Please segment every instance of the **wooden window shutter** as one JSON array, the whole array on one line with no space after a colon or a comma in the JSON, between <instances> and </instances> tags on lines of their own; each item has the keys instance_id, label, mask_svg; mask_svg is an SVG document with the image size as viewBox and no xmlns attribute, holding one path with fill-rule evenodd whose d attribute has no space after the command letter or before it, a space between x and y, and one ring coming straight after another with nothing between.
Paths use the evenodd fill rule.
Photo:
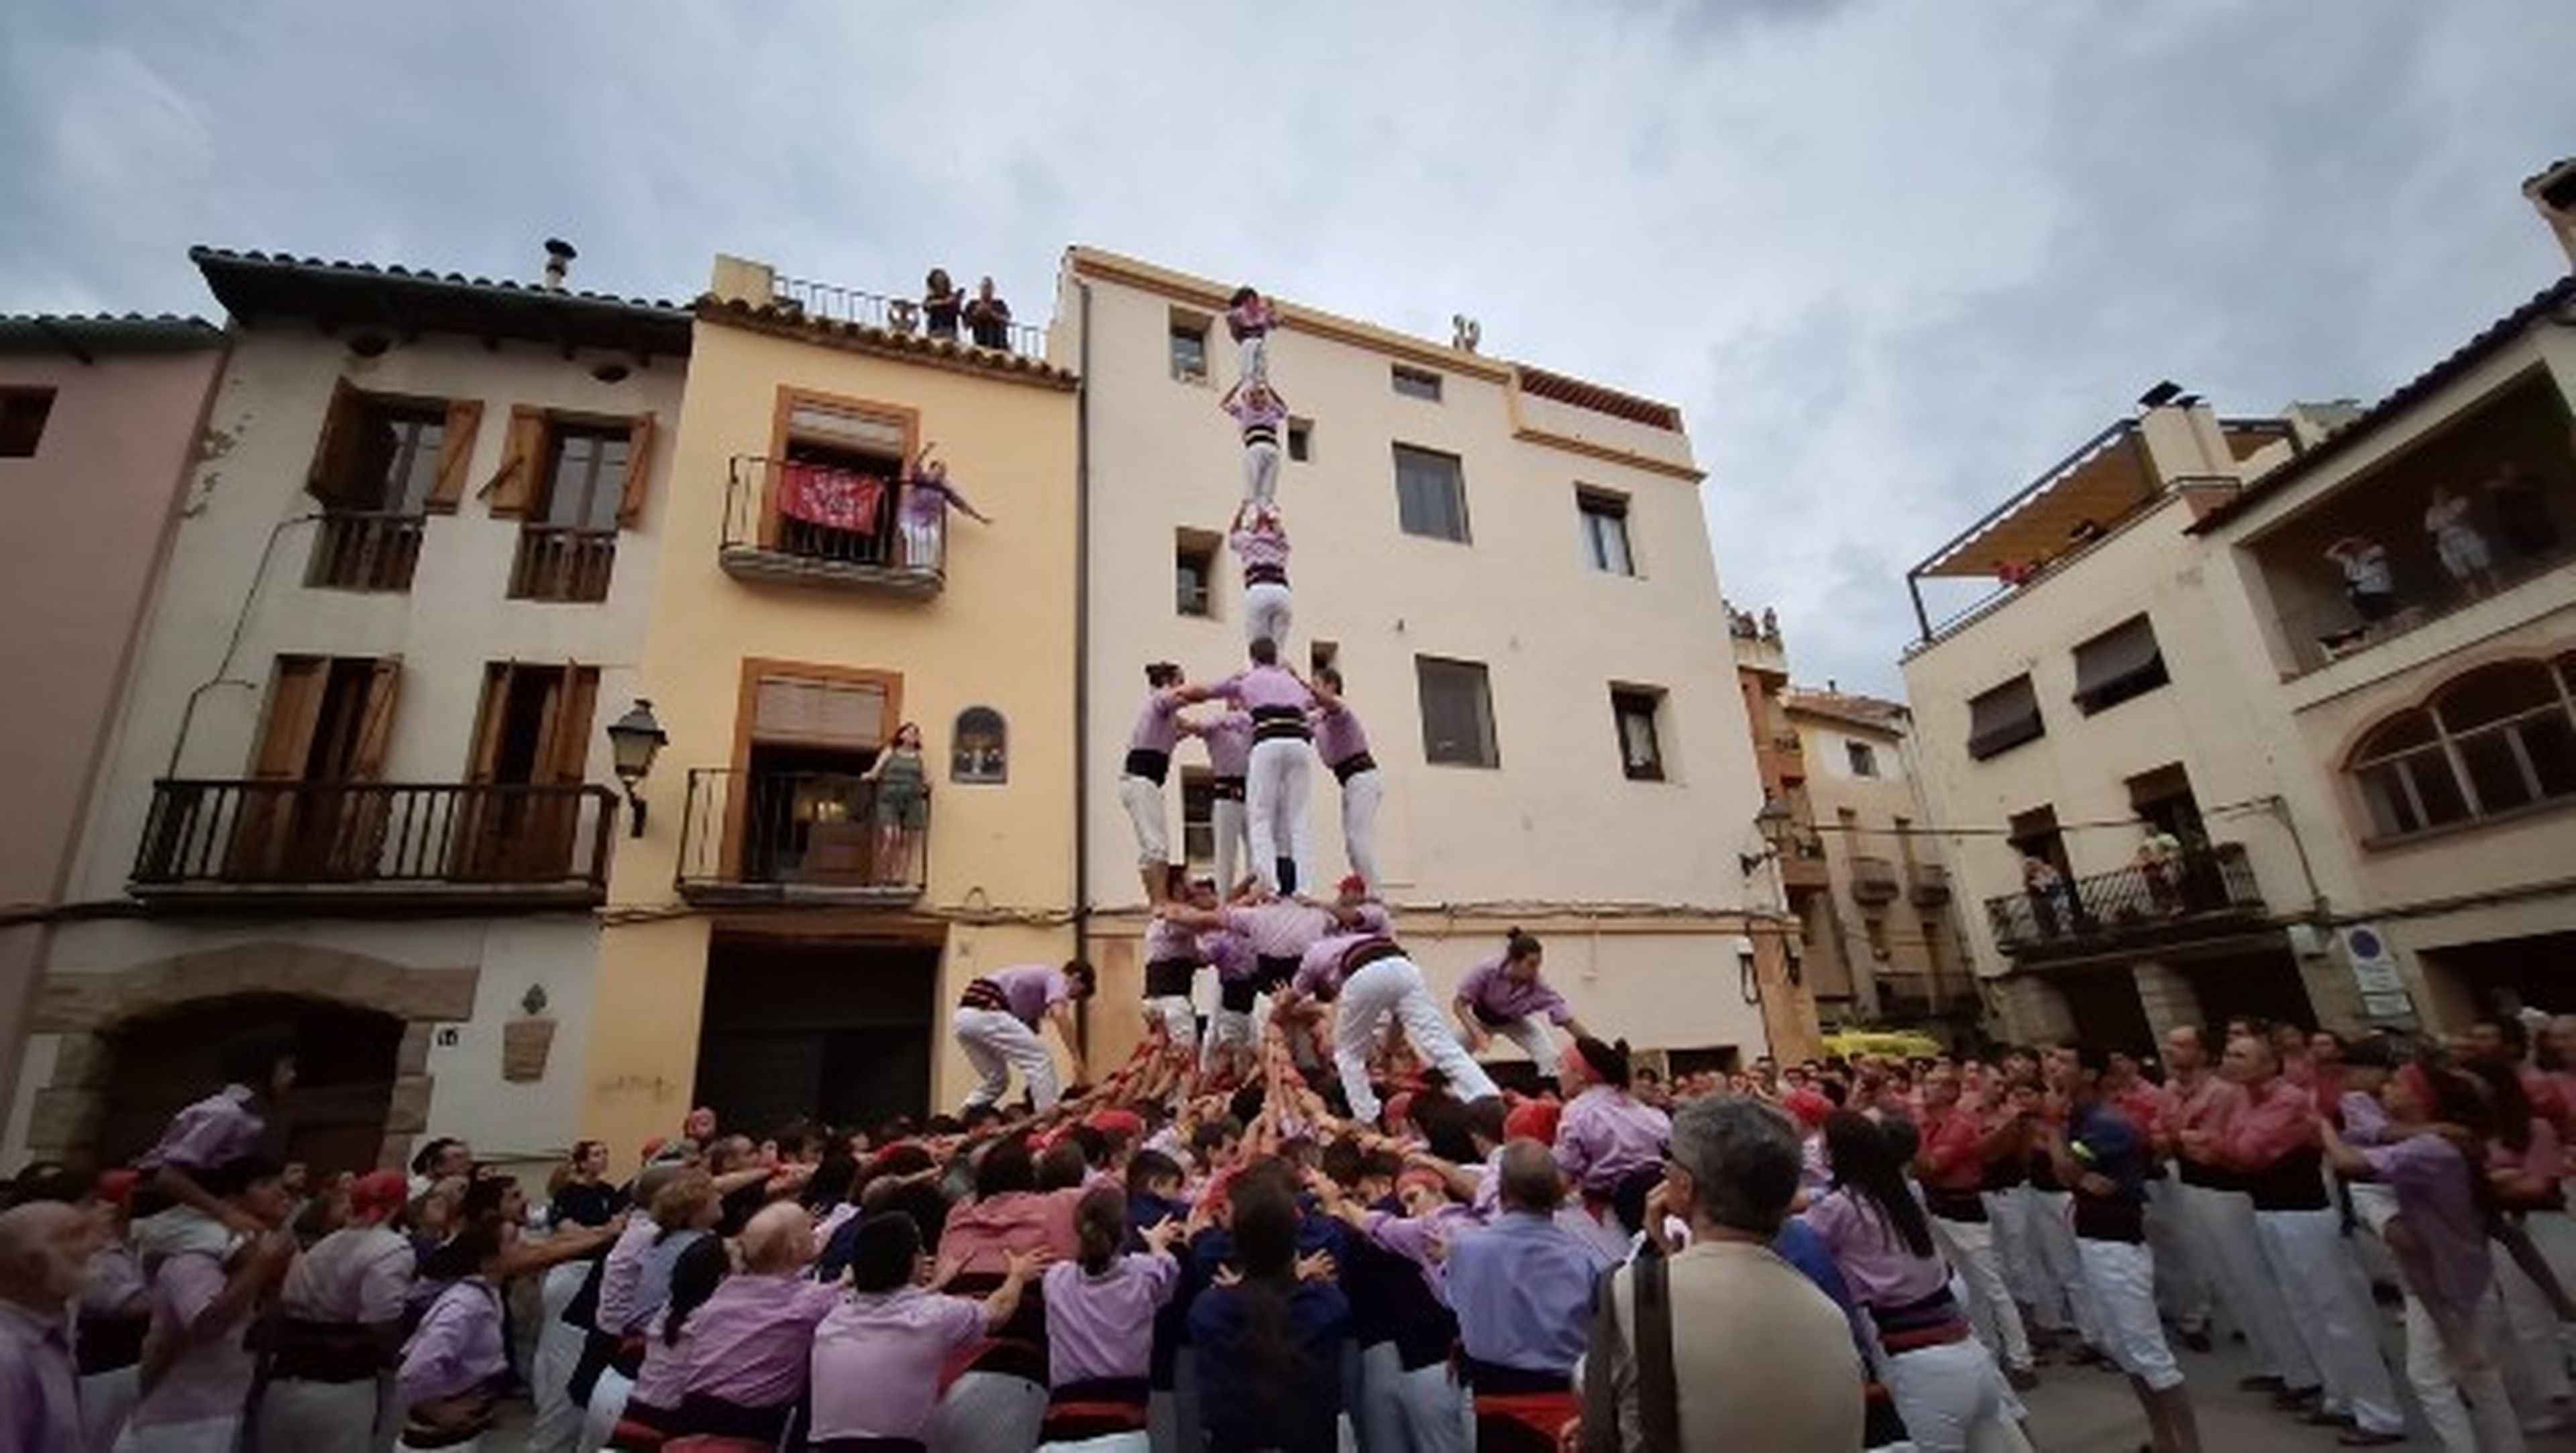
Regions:
<instances>
[{"instance_id":1,"label":"wooden window shutter","mask_svg":"<svg viewBox=\"0 0 2576 1453\"><path fill-rule=\"evenodd\" d=\"M526 516L539 500L546 463L547 417L543 409L514 405L502 465L485 488L493 517L518 518Z\"/></svg>"},{"instance_id":2,"label":"wooden window shutter","mask_svg":"<svg viewBox=\"0 0 2576 1453\"><path fill-rule=\"evenodd\" d=\"M430 513L453 514L462 499L484 407L480 400L455 400L448 404L434 482L425 506Z\"/></svg>"},{"instance_id":3,"label":"wooden window shutter","mask_svg":"<svg viewBox=\"0 0 2576 1453\"><path fill-rule=\"evenodd\" d=\"M365 394L343 378L335 381L334 389L308 474L307 491L326 504L338 504L352 482L364 436Z\"/></svg>"},{"instance_id":4,"label":"wooden window shutter","mask_svg":"<svg viewBox=\"0 0 2576 1453\"><path fill-rule=\"evenodd\" d=\"M771 675L758 681L754 710L755 739L835 748L870 749L882 744L888 733L885 689L880 684L823 680Z\"/></svg>"},{"instance_id":5,"label":"wooden window shutter","mask_svg":"<svg viewBox=\"0 0 2576 1453\"><path fill-rule=\"evenodd\" d=\"M372 782L380 778L390 740L402 663L400 657L384 657L373 660L368 690L348 773L351 781Z\"/></svg>"},{"instance_id":6,"label":"wooden window shutter","mask_svg":"<svg viewBox=\"0 0 2576 1453\"><path fill-rule=\"evenodd\" d=\"M561 710L557 716L553 737L542 757L539 770L549 775L544 779L560 785L578 785L586 780L599 677L596 667L572 666L565 668Z\"/></svg>"},{"instance_id":7,"label":"wooden window shutter","mask_svg":"<svg viewBox=\"0 0 2576 1453\"><path fill-rule=\"evenodd\" d=\"M301 656L281 656L276 661L249 775L261 780L292 780L302 778L320 716L329 672L328 658Z\"/></svg>"},{"instance_id":8,"label":"wooden window shutter","mask_svg":"<svg viewBox=\"0 0 2576 1453\"><path fill-rule=\"evenodd\" d=\"M627 466L617 514L620 529L634 528L640 523L648 497L650 465L656 422L654 414L647 413L635 419L630 427Z\"/></svg>"}]
</instances>

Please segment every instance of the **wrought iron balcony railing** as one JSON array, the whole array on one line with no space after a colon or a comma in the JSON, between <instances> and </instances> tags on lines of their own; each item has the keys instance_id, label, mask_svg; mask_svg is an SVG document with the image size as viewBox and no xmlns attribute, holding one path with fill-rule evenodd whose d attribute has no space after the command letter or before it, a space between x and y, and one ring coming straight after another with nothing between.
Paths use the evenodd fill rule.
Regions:
<instances>
[{"instance_id":1,"label":"wrought iron balcony railing","mask_svg":"<svg viewBox=\"0 0 2576 1453\"><path fill-rule=\"evenodd\" d=\"M693 769L689 778L676 885L683 897L698 901L839 901L908 904L923 890L929 843L930 804L926 794L905 804L887 800L875 784L854 773L737 771L733 769Z\"/></svg>"},{"instance_id":2,"label":"wrought iron balcony railing","mask_svg":"<svg viewBox=\"0 0 2576 1453\"><path fill-rule=\"evenodd\" d=\"M2018 957L2076 953L2123 943L2180 940L2261 920L2269 912L2241 844L2228 843L2182 853L2158 865L2134 865L2113 872L2064 881L2049 890L2031 889L1988 899L1985 908L1999 948Z\"/></svg>"},{"instance_id":3,"label":"wrought iron balcony railing","mask_svg":"<svg viewBox=\"0 0 2576 1453\"><path fill-rule=\"evenodd\" d=\"M944 586L944 515L911 524L904 522L902 488L896 481L812 464L738 455L730 461L724 524L719 544L719 565L738 579L855 589L913 597L936 596Z\"/></svg>"}]
</instances>

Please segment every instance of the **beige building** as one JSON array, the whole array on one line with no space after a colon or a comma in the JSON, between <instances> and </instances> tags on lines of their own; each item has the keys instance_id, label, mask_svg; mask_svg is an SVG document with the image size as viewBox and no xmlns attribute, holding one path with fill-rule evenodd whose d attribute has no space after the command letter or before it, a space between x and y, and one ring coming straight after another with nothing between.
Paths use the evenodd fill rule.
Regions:
<instances>
[{"instance_id":1,"label":"beige building","mask_svg":"<svg viewBox=\"0 0 2576 1453\"><path fill-rule=\"evenodd\" d=\"M1822 885L1791 894L1803 933L1805 974L1824 1018L1847 1025L1938 1028L1954 1036L1973 1028L1980 1008L1975 977L1953 914L1945 843L1931 825L1919 795L1910 712L1903 704L1837 690L1791 687L1782 704L1805 770L1799 802L1805 813L1796 851L1822 864Z\"/></svg>"},{"instance_id":2,"label":"beige building","mask_svg":"<svg viewBox=\"0 0 2576 1453\"><path fill-rule=\"evenodd\" d=\"M16 1066L51 929L48 913L64 902L71 859L104 743L113 726L129 660L142 628L225 345L223 332L197 318L0 317L0 616L0 679L43 686L20 694L0 720L0 762L7 763L9 831L0 837L0 1119L16 1096Z\"/></svg>"},{"instance_id":3,"label":"beige building","mask_svg":"<svg viewBox=\"0 0 2576 1453\"><path fill-rule=\"evenodd\" d=\"M1379 849L1401 932L1442 991L1518 926L1543 937L1550 974L1590 1025L1691 1064L1807 1051L1813 1008L1789 987L1781 923L1754 820L1763 800L1725 631L1695 462L1677 409L1585 381L1289 303L1269 344L1269 373L1292 414L1279 496L1294 545L1291 665L1338 665L1387 782ZM1080 247L1062 269L1055 356L1083 373L1083 523L1082 892L1110 1006L1139 994L1137 846L1116 795L1122 755L1144 691L1143 664L1169 658L1201 680L1238 670L1245 653L1244 595L1223 538L1242 493L1238 431L1216 404L1238 369L1222 318L1232 286ZM1174 841L1205 866L1212 842L1203 753L1185 746L1170 794ZM1318 770L1310 820L1321 878L1345 872L1334 779ZM1134 1016L1113 1011L1094 1018L1094 1056L1115 1055L1139 1031Z\"/></svg>"},{"instance_id":4,"label":"beige building","mask_svg":"<svg viewBox=\"0 0 2576 1453\"><path fill-rule=\"evenodd\" d=\"M632 697L689 337L689 315L667 304L365 265L199 249L192 258L230 317L229 349L201 424L191 408L184 436L193 446L175 526L62 893L73 911L55 924L2 1160L82 1154L110 1164L146 1147L172 1109L215 1085L218 1047L240 1029L283 1021L302 1031L301 1084L285 1112L295 1156L332 1167L400 1160L420 1133L461 1134L499 1160L547 1158L579 1135L580 1077L608 856L619 825L605 725Z\"/></svg>"},{"instance_id":5,"label":"beige building","mask_svg":"<svg viewBox=\"0 0 2576 1453\"><path fill-rule=\"evenodd\" d=\"M929 338L885 297L781 276L765 264L720 257L697 314L639 674L668 742L642 791L651 807L641 839L624 843L610 886L594 1023L585 1052L582 1125L626 1154L648 1137L673 1135L693 1104L757 1134L806 1116L866 1126L960 1104L972 1080L948 1033L949 1012L973 976L1023 962L1060 962L1074 950L1075 377L1046 361L1041 330L1020 328L1000 350ZM906 464L934 442L952 483L990 523L955 512L917 537L900 528ZM912 826L873 772L903 723L919 727L927 792Z\"/></svg>"},{"instance_id":6,"label":"beige building","mask_svg":"<svg viewBox=\"0 0 2576 1453\"><path fill-rule=\"evenodd\" d=\"M1950 841L1971 940L2011 1033L2139 1042L2169 1024L2247 1013L2325 1025L2459 1023L2480 991L2505 986L2557 1007L2576 930L2576 841L2564 813L2576 796L2576 579L2566 543L2576 535L2572 278L2545 290L2372 408L2294 406L2279 419L2224 419L2170 384L1911 572L1919 607L1927 581L2004 580L1988 597L1925 631L1904 664L1918 722L1927 809Z\"/></svg>"}]
</instances>

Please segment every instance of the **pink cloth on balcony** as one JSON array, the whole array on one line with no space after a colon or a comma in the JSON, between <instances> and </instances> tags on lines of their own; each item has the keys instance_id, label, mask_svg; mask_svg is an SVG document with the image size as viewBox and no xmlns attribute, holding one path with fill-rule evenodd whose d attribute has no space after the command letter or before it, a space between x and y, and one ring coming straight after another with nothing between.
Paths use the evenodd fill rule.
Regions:
<instances>
[{"instance_id":1,"label":"pink cloth on balcony","mask_svg":"<svg viewBox=\"0 0 2576 1453\"><path fill-rule=\"evenodd\" d=\"M875 534L887 481L845 471L810 465L790 464L779 469L779 507L783 515L809 524L865 535Z\"/></svg>"}]
</instances>

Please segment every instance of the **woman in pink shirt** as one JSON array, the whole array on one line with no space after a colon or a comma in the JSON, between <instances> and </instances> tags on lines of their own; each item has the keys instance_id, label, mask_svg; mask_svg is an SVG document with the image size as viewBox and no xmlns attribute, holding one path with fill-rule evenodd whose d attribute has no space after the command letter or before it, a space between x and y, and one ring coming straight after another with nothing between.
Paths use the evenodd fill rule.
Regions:
<instances>
[{"instance_id":1,"label":"woman in pink shirt","mask_svg":"<svg viewBox=\"0 0 2576 1453\"><path fill-rule=\"evenodd\" d=\"M925 1447L938 1404L940 1367L953 1355L971 1347L1013 1318L1040 1259L1034 1255L1012 1255L999 1285L982 1301L941 1294L928 1280L919 1227L904 1213L883 1213L866 1218L857 1229L851 1265L851 1295L824 1318L816 1330L810 1362L811 1414L807 1446L833 1453L841 1449L887 1450Z\"/></svg>"},{"instance_id":2,"label":"woman in pink shirt","mask_svg":"<svg viewBox=\"0 0 2576 1453\"><path fill-rule=\"evenodd\" d=\"M1050 1401L1043 1428L1044 1446L1080 1446L1090 1453L1145 1453L1155 1320L1177 1290L1180 1268L1170 1248L1185 1228L1181 1219L1168 1218L1142 1233L1144 1252L1126 1254L1129 1228L1127 1196L1113 1185L1084 1192L1076 1211L1078 1260L1058 1262L1045 1271L1043 1285L1048 1324Z\"/></svg>"}]
</instances>

